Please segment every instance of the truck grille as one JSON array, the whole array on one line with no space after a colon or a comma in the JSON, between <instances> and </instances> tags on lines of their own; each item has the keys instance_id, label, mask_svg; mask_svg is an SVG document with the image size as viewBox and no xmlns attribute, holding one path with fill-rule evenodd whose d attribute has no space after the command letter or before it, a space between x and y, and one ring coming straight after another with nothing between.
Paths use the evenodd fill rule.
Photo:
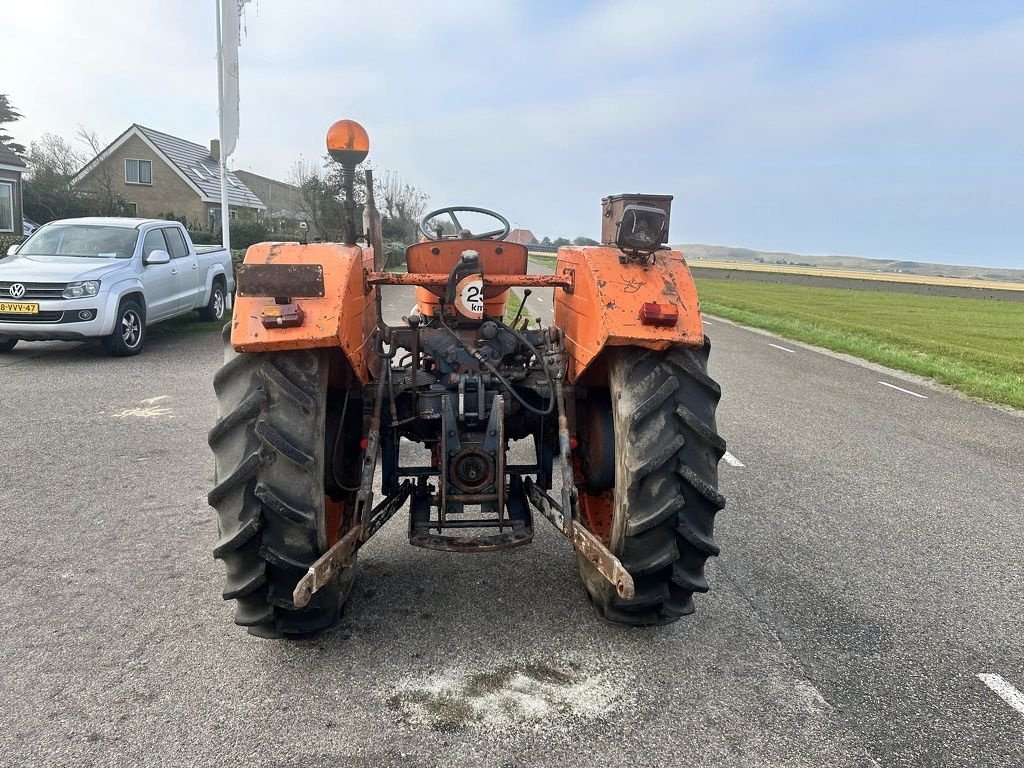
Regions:
<instances>
[{"instance_id":1,"label":"truck grille","mask_svg":"<svg viewBox=\"0 0 1024 768\"><path fill-rule=\"evenodd\" d=\"M63 321L64 312L60 311L41 311L36 314L22 314L0 313L0 322L25 323L59 323Z\"/></svg>"},{"instance_id":2,"label":"truck grille","mask_svg":"<svg viewBox=\"0 0 1024 768\"><path fill-rule=\"evenodd\" d=\"M0 300L5 300L13 298L19 301L28 300L60 299L68 283L52 283L9 281L0 281ZM20 284L25 287L25 296L13 297L10 292L11 285Z\"/></svg>"}]
</instances>

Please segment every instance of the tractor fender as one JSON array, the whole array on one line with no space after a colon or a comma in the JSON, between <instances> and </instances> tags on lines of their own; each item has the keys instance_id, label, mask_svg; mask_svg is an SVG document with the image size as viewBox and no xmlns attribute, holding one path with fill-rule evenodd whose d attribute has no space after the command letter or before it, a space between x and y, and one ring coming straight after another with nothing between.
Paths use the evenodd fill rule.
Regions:
<instances>
[{"instance_id":1,"label":"tractor fender","mask_svg":"<svg viewBox=\"0 0 1024 768\"><path fill-rule=\"evenodd\" d=\"M554 324L563 331L568 358L569 381L575 384L596 368L603 351L612 346L633 346L661 350L673 345L701 348L705 340L699 302L693 278L681 252L665 250L656 252L646 264L622 261L622 251L613 247L561 247L558 252L555 274L570 276L572 289L556 288L554 294ZM641 308L646 302L674 308L679 316L671 326L648 325L641 322Z\"/></svg>"},{"instance_id":2,"label":"tractor fender","mask_svg":"<svg viewBox=\"0 0 1024 768\"><path fill-rule=\"evenodd\" d=\"M231 345L237 352L262 352L318 348L341 348L356 377L364 385L371 380L369 359L372 353L370 341L375 325L375 304L377 287L366 285L364 270L373 268L373 249L332 243L303 244L299 243L261 243L251 246L246 253L242 267L265 265L308 265L322 267L322 296L296 295L303 291L283 278L265 272L265 279L250 282L250 291L244 292L241 278L232 318ZM302 324L294 327L264 327L261 314L264 307L275 304L275 297L285 297L301 307L304 317ZM251 291L251 285L258 282L266 282L265 290Z\"/></svg>"}]
</instances>

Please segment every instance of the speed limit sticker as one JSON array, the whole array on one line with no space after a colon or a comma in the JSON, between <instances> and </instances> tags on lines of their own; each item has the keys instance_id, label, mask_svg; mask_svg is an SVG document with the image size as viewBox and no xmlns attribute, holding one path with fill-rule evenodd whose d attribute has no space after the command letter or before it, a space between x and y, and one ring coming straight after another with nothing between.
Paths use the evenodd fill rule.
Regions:
<instances>
[{"instance_id":1,"label":"speed limit sticker","mask_svg":"<svg viewBox=\"0 0 1024 768\"><path fill-rule=\"evenodd\" d=\"M457 310L463 315L472 319L482 319L484 311L483 290L483 281L480 274L472 274L463 278L456 286L456 297L455 302Z\"/></svg>"}]
</instances>

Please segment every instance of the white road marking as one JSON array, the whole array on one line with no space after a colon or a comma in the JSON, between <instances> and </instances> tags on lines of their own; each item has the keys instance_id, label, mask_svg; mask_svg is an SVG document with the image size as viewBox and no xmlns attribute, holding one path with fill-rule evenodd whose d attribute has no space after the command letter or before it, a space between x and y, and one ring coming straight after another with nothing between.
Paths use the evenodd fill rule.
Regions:
<instances>
[{"instance_id":1,"label":"white road marking","mask_svg":"<svg viewBox=\"0 0 1024 768\"><path fill-rule=\"evenodd\" d=\"M710 321L704 320L702 320L703 324L708 325L714 324Z\"/></svg>"},{"instance_id":2,"label":"white road marking","mask_svg":"<svg viewBox=\"0 0 1024 768\"><path fill-rule=\"evenodd\" d=\"M170 409L158 406L151 406L147 407L127 408L114 416L120 418L136 417L141 418L154 418L168 415L171 413Z\"/></svg>"},{"instance_id":3,"label":"white road marking","mask_svg":"<svg viewBox=\"0 0 1024 768\"><path fill-rule=\"evenodd\" d=\"M745 465L741 462L732 454L728 451L726 451L722 458L730 465L736 467L744 467Z\"/></svg>"},{"instance_id":4,"label":"white road marking","mask_svg":"<svg viewBox=\"0 0 1024 768\"><path fill-rule=\"evenodd\" d=\"M159 402L163 400L169 399L169 396L165 395L142 400L141 402L146 405L152 405Z\"/></svg>"},{"instance_id":5,"label":"white road marking","mask_svg":"<svg viewBox=\"0 0 1024 768\"><path fill-rule=\"evenodd\" d=\"M769 343L768 345L777 349L795 354L795 350L790 349L773 343Z\"/></svg>"},{"instance_id":6,"label":"white road marking","mask_svg":"<svg viewBox=\"0 0 1024 768\"><path fill-rule=\"evenodd\" d=\"M1008 704L1020 714L1024 717L1024 695L1011 684L997 674L985 673L979 673L976 676L1004 701Z\"/></svg>"},{"instance_id":7,"label":"white road marking","mask_svg":"<svg viewBox=\"0 0 1024 768\"><path fill-rule=\"evenodd\" d=\"M883 381L877 382L882 385L901 392L923 399L928 399L928 397L920 394L900 387Z\"/></svg>"}]
</instances>

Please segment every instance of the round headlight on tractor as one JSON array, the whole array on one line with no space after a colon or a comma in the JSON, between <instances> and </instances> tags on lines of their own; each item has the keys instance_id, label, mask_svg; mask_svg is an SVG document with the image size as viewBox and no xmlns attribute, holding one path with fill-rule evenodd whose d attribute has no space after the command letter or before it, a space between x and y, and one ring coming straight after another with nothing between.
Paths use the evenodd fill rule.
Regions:
<instances>
[{"instance_id":1,"label":"round headlight on tractor","mask_svg":"<svg viewBox=\"0 0 1024 768\"><path fill-rule=\"evenodd\" d=\"M62 295L66 299L72 299L95 296L99 293L100 281L96 280L90 280L88 281L81 281L69 283L66 287Z\"/></svg>"}]
</instances>

